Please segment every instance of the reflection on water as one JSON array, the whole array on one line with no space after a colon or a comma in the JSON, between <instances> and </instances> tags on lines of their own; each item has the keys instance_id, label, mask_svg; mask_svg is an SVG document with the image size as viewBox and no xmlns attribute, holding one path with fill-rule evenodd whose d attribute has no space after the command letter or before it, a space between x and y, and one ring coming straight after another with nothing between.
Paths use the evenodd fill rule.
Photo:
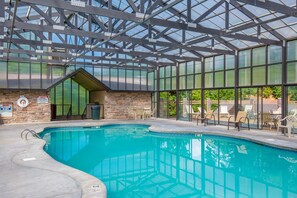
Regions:
<instances>
[{"instance_id":1,"label":"reflection on water","mask_svg":"<svg viewBox=\"0 0 297 198\"><path fill-rule=\"evenodd\" d=\"M57 160L91 174L101 179L105 184L108 190L108 197L232 197L297 197L297 153L285 151L235 139L204 135L197 137L190 135L161 135L149 132L146 126L128 125L113 125L104 127L86 129L80 128L64 128L55 133L55 129L46 130L43 138L47 140L46 151Z\"/></svg>"}]
</instances>

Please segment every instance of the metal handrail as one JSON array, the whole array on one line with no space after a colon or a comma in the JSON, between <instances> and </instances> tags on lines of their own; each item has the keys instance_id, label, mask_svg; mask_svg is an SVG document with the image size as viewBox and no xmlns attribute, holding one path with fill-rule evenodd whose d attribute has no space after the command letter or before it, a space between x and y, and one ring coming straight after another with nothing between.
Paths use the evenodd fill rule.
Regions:
<instances>
[{"instance_id":1,"label":"metal handrail","mask_svg":"<svg viewBox=\"0 0 297 198\"><path fill-rule=\"evenodd\" d=\"M38 133L37 134L35 130L25 129L21 132L21 137L23 140L24 137L23 136L25 133L25 139L28 140L28 134L32 134L32 136L37 138L41 139L41 138Z\"/></svg>"}]
</instances>

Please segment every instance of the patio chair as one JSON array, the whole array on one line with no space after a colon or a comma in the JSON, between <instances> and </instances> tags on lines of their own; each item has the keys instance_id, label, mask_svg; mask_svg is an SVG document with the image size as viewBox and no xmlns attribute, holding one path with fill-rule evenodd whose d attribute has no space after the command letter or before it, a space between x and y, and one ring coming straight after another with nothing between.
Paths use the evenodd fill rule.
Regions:
<instances>
[{"instance_id":1,"label":"patio chair","mask_svg":"<svg viewBox=\"0 0 297 198\"><path fill-rule=\"evenodd\" d=\"M253 112L253 105L245 105L244 110L246 113L247 111L247 117L250 119L248 120L253 120L254 123L257 121L259 114Z\"/></svg>"},{"instance_id":2,"label":"patio chair","mask_svg":"<svg viewBox=\"0 0 297 198\"><path fill-rule=\"evenodd\" d=\"M271 114L275 115L279 115L283 112L280 111L282 111L281 107L279 107L275 110L271 110Z\"/></svg>"},{"instance_id":3,"label":"patio chair","mask_svg":"<svg viewBox=\"0 0 297 198\"><path fill-rule=\"evenodd\" d=\"M223 117L223 116L230 117L230 115L228 111L228 107L229 106L224 105L220 106L220 116Z\"/></svg>"},{"instance_id":4,"label":"patio chair","mask_svg":"<svg viewBox=\"0 0 297 198\"><path fill-rule=\"evenodd\" d=\"M253 105L245 105L244 110L246 112L252 112L253 110Z\"/></svg>"},{"instance_id":5,"label":"patio chair","mask_svg":"<svg viewBox=\"0 0 297 198\"><path fill-rule=\"evenodd\" d=\"M273 126L276 126L275 118L274 120L270 113L266 112L268 113L265 112L262 114L263 118L263 126L268 126L270 129L271 130Z\"/></svg>"},{"instance_id":6,"label":"patio chair","mask_svg":"<svg viewBox=\"0 0 297 198\"><path fill-rule=\"evenodd\" d=\"M228 129L229 131L229 127L230 123L234 123L235 124L235 128L238 128L238 131L240 131L240 124L245 123L247 120L248 126L248 130L250 130L249 118L247 116L247 112L245 111L238 111L237 115L234 121L229 120L233 117L235 116L230 116L228 120Z\"/></svg>"},{"instance_id":7,"label":"patio chair","mask_svg":"<svg viewBox=\"0 0 297 198\"><path fill-rule=\"evenodd\" d=\"M296 116L297 114L297 109L292 109L289 111L289 115L293 115Z\"/></svg>"},{"instance_id":8,"label":"patio chair","mask_svg":"<svg viewBox=\"0 0 297 198\"><path fill-rule=\"evenodd\" d=\"M297 121L297 117L293 115L289 115L285 117L285 118L278 120L277 125L277 130L278 132L280 128L284 128L287 129L288 136L290 139L292 128L294 128L294 123L296 123ZM286 123L286 125L282 125L281 122L282 122L285 121Z\"/></svg>"},{"instance_id":9,"label":"patio chair","mask_svg":"<svg viewBox=\"0 0 297 198\"><path fill-rule=\"evenodd\" d=\"M216 121L214 113L214 110L210 110L205 113L203 118L198 118L197 120L197 124L198 126L198 122L200 119L202 123L203 121L205 127L207 123L208 125L208 121L210 120L213 120L214 121L214 125L216 125Z\"/></svg>"},{"instance_id":10,"label":"patio chair","mask_svg":"<svg viewBox=\"0 0 297 198\"><path fill-rule=\"evenodd\" d=\"M193 106L187 105L185 106L186 110L187 113L192 115L192 117L197 119L201 114L199 113L201 112L195 112L192 107Z\"/></svg>"}]
</instances>

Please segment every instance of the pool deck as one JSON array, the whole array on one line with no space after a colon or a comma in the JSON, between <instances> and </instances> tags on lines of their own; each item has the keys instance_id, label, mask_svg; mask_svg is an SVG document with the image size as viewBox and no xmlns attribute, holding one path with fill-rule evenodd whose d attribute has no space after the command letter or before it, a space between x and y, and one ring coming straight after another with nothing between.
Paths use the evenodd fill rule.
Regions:
<instances>
[{"instance_id":1,"label":"pool deck","mask_svg":"<svg viewBox=\"0 0 297 198\"><path fill-rule=\"evenodd\" d=\"M99 197L105 197L106 191L104 184L99 180L85 173L62 164L56 161L43 151L44 141L30 136L27 141L20 137L22 131L27 128L40 132L46 127L73 126L96 126L106 124L126 124L130 123L147 124L151 125L150 130L160 132L197 133L210 134L240 138L256 142L297 151L297 136L288 138L275 131L259 130L250 130L244 129L239 132L233 127L228 131L226 126L216 126L210 125L205 127L202 125L196 126L196 123L163 119L150 119L146 120L103 120L97 121L89 120L52 122L48 123L21 124L7 125L0 125L0 198L12 198L23 197L38 198L45 197L68 198L82 197L86 198Z\"/></svg>"}]
</instances>

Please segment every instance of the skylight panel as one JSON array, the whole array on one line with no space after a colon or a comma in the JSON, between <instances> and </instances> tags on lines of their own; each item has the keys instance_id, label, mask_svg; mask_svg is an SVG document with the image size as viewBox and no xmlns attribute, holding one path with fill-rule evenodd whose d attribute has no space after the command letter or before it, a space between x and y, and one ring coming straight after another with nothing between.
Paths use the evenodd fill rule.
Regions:
<instances>
[{"instance_id":1,"label":"skylight panel","mask_svg":"<svg viewBox=\"0 0 297 198\"><path fill-rule=\"evenodd\" d=\"M275 30L283 36L287 38L289 38L296 37L297 35L296 31L297 25L293 25L295 26L289 26L292 28L286 27L284 27L277 30Z\"/></svg>"},{"instance_id":2,"label":"skylight panel","mask_svg":"<svg viewBox=\"0 0 297 198\"><path fill-rule=\"evenodd\" d=\"M284 19L281 20L285 23L287 24L285 25L292 25L297 23L297 21L296 17L288 17Z\"/></svg>"}]
</instances>

